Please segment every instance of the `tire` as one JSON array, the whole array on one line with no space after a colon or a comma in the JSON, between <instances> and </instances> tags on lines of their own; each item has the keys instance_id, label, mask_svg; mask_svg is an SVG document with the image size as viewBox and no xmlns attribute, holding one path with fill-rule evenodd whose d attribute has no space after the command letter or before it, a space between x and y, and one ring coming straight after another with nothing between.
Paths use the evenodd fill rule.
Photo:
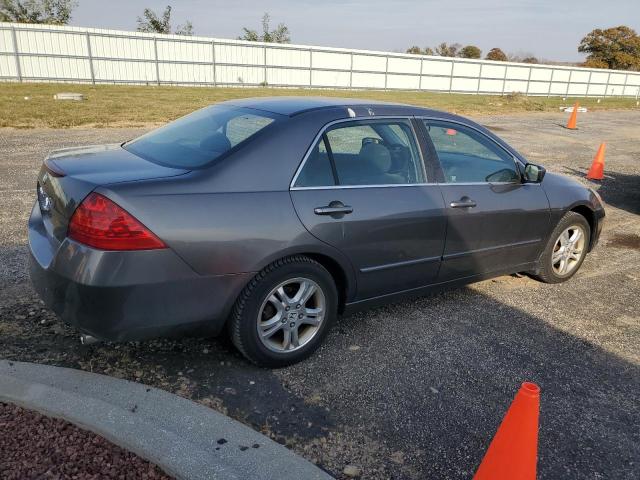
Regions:
<instances>
[{"instance_id":1,"label":"tire","mask_svg":"<svg viewBox=\"0 0 640 480\"><path fill-rule=\"evenodd\" d=\"M322 343L337 315L338 294L335 283L331 275L322 265L308 257L298 255L277 260L266 267L254 277L244 289L235 303L228 325L231 339L235 346L248 360L261 367L278 368L299 362L309 357Z\"/></svg>"},{"instance_id":2,"label":"tire","mask_svg":"<svg viewBox=\"0 0 640 480\"><path fill-rule=\"evenodd\" d=\"M551 235L543 253L540 258L540 265L539 270L534 276L539 280L546 283L560 283L569 280L580 268L586 256L590 240L590 227L585 217L575 212L567 212L561 219ZM574 232L580 230L582 235L581 239L576 239L572 242L566 243L573 238ZM568 236L563 240L559 237L568 231ZM565 265L563 270L563 257ZM559 256L561 260L557 261Z\"/></svg>"}]
</instances>

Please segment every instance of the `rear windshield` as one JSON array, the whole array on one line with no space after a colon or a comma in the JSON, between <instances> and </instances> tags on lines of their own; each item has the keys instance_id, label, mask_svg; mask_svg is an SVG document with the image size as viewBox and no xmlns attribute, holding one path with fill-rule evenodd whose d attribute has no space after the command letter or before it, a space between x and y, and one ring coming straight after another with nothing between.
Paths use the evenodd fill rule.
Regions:
<instances>
[{"instance_id":1,"label":"rear windshield","mask_svg":"<svg viewBox=\"0 0 640 480\"><path fill-rule=\"evenodd\" d=\"M165 166L190 169L201 167L213 161L249 139L275 121L277 115L252 109L219 105L215 105L199 110L165 125L123 145L126 150L142 158Z\"/></svg>"}]
</instances>

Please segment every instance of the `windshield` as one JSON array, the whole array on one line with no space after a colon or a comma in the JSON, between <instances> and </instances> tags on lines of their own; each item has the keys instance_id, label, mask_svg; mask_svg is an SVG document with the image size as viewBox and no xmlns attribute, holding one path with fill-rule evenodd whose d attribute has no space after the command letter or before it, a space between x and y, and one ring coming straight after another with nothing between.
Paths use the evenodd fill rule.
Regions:
<instances>
[{"instance_id":1,"label":"windshield","mask_svg":"<svg viewBox=\"0 0 640 480\"><path fill-rule=\"evenodd\" d=\"M123 145L126 150L142 158L165 166L190 169L201 167L211 162L252 137L276 120L276 115L252 109L220 105L215 105L199 110L165 125Z\"/></svg>"}]
</instances>

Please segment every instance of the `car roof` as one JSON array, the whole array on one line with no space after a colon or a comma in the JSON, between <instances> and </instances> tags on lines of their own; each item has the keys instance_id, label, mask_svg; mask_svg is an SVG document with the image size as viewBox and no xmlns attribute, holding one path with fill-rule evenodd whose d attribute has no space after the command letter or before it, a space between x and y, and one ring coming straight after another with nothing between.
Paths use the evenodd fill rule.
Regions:
<instances>
[{"instance_id":1,"label":"car roof","mask_svg":"<svg viewBox=\"0 0 640 480\"><path fill-rule=\"evenodd\" d=\"M331 108L341 108L347 109L351 107L356 108L368 108L379 111L387 115L418 115L439 114L437 116L448 115L444 112L404 104L360 99L332 97L294 96L279 96L275 97L260 97L231 100L223 103L230 105L261 110L288 116L293 116L316 110Z\"/></svg>"}]
</instances>

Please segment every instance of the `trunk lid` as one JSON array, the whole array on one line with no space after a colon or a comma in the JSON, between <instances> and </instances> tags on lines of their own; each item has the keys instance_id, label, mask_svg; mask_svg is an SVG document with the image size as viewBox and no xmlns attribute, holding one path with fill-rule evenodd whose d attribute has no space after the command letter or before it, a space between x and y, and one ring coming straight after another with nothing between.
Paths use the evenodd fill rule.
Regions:
<instances>
[{"instance_id":1,"label":"trunk lid","mask_svg":"<svg viewBox=\"0 0 640 480\"><path fill-rule=\"evenodd\" d=\"M66 237L68 222L80 202L92 191L99 186L132 181L146 180L183 175L190 170L162 166L143 159L125 150L118 144L113 145L98 145L76 148L69 148L52 151L45 160L38 176L37 195L44 224L49 234L61 241Z\"/></svg>"}]
</instances>

